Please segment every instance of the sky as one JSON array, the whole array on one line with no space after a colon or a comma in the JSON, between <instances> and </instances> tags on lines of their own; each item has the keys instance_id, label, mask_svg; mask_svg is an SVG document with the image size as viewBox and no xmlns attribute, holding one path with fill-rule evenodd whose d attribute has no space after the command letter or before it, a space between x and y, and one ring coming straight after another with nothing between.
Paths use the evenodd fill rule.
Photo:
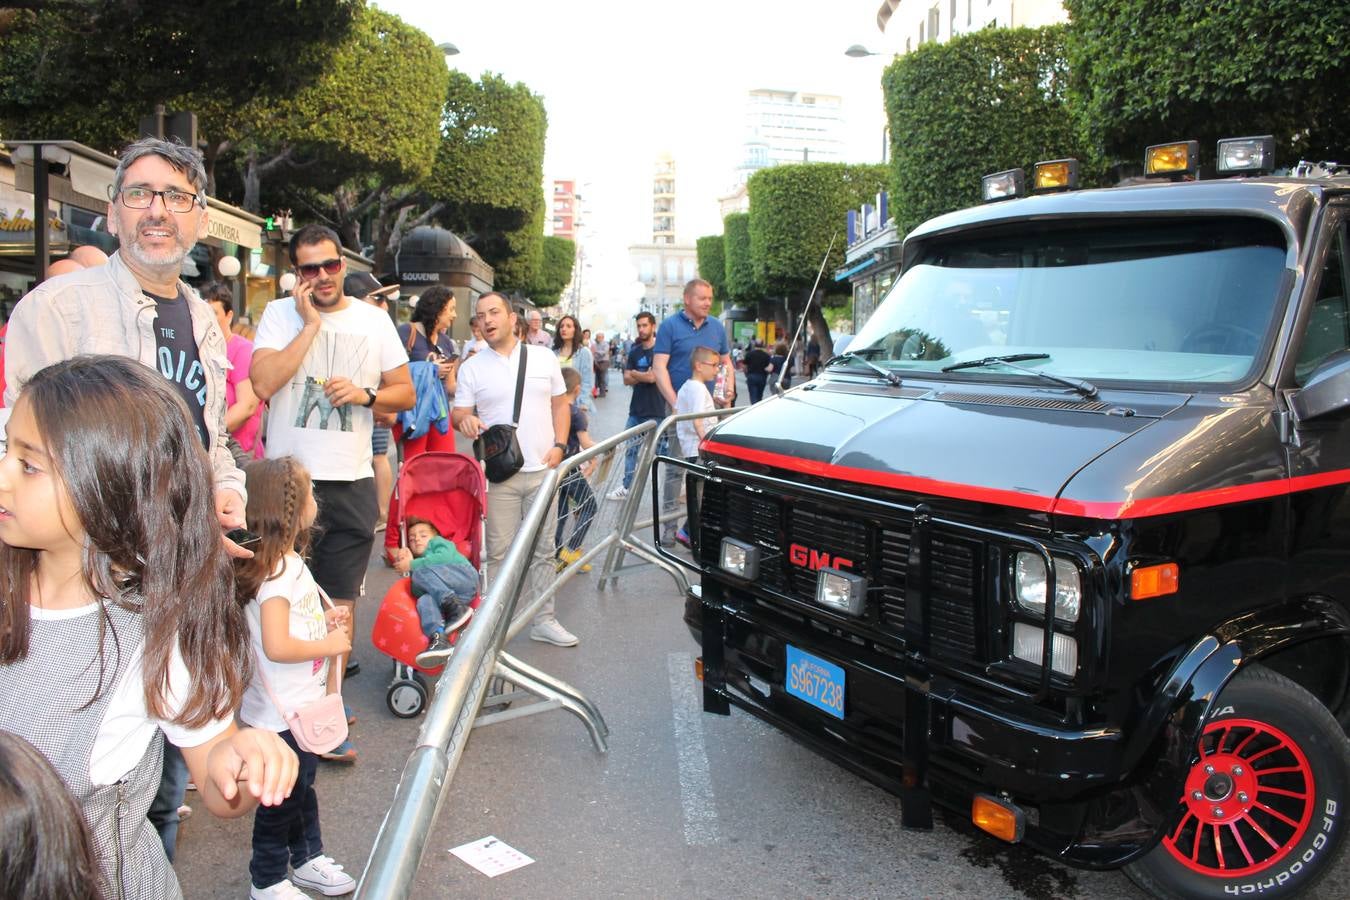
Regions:
<instances>
[{"instance_id":1,"label":"sky","mask_svg":"<svg viewBox=\"0 0 1350 900\"><path fill-rule=\"evenodd\" d=\"M625 266L627 245L651 241L652 170L658 154L671 153L677 168L677 241L691 243L699 236L722 232L717 198L729 190L742 153L745 96L750 89L769 88L837 94L844 99L846 161L880 162L884 119L879 77L892 48L875 23L880 0L522 0L468 3L438 0L375 0L374 4L426 32L434 41L455 43L461 53L447 58L448 65L475 77L489 71L523 83L543 98L548 117L544 179L571 178L577 182L585 218L581 239L587 250L591 291L633 294L636 274ZM856 60L843 53L856 42L885 54Z\"/></svg>"}]
</instances>

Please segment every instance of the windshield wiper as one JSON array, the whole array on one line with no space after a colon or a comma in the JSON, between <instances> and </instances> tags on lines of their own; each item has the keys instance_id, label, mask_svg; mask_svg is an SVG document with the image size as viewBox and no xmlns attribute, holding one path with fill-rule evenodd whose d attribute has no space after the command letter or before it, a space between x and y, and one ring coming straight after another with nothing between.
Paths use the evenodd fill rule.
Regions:
<instances>
[{"instance_id":1,"label":"windshield wiper","mask_svg":"<svg viewBox=\"0 0 1350 900\"><path fill-rule=\"evenodd\" d=\"M1098 397L1098 388L1088 381L1061 376L1035 369L1014 364L1014 362L1038 359L1049 359L1050 355L1046 353L1024 353L990 357L953 364L942 368L943 373L965 369L996 365L1000 365L1068 387L1088 400Z\"/></svg>"},{"instance_id":2,"label":"windshield wiper","mask_svg":"<svg viewBox=\"0 0 1350 900\"><path fill-rule=\"evenodd\" d=\"M893 387L902 387L902 380L898 374L894 372L881 367L855 352L846 352L834 356L824 364L827 368L835 363L846 360L855 360L870 368Z\"/></svg>"}]
</instances>

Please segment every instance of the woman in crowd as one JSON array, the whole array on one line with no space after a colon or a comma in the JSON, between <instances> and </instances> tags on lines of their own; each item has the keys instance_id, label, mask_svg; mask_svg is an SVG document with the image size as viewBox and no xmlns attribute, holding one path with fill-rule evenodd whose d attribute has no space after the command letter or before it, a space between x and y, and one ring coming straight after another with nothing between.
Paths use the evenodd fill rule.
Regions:
<instances>
[{"instance_id":1,"label":"woman in crowd","mask_svg":"<svg viewBox=\"0 0 1350 900\"><path fill-rule=\"evenodd\" d=\"M564 315L558 321L554 339L553 347L561 366L575 369L581 377L582 390L580 404L587 413L594 412L592 396L595 378L593 356L581 336L581 331L577 321L572 315Z\"/></svg>"},{"instance_id":2,"label":"woman in crowd","mask_svg":"<svg viewBox=\"0 0 1350 900\"><path fill-rule=\"evenodd\" d=\"M424 291L414 307L408 323L398 326L398 332L411 362L426 361L434 363L439 367L441 383L445 391L448 405L452 407L460 352L450 334L457 315L455 299L449 288L438 285ZM453 430L443 434L433 427L422 437L405 440L403 444L404 461L428 450L455 450Z\"/></svg>"}]
</instances>

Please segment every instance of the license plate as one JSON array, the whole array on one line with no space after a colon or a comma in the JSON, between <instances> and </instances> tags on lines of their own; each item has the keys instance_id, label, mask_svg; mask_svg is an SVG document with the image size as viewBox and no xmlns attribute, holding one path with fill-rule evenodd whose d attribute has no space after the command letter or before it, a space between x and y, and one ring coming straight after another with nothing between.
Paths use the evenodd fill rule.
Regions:
<instances>
[{"instance_id":1,"label":"license plate","mask_svg":"<svg viewBox=\"0 0 1350 900\"><path fill-rule=\"evenodd\" d=\"M786 645L786 666L785 687L788 693L840 719L844 719L845 674L842 668L790 645Z\"/></svg>"}]
</instances>

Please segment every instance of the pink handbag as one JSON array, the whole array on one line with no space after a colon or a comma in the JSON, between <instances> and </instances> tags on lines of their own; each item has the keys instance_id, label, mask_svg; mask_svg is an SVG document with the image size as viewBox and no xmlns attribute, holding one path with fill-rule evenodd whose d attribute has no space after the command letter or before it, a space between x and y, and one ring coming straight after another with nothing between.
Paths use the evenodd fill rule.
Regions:
<instances>
[{"instance_id":1,"label":"pink handbag","mask_svg":"<svg viewBox=\"0 0 1350 900\"><path fill-rule=\"evenodd\" d=\"M328 661L330 678L337 678L334 689L319 700L289 712L284 709L259 668L258 675L282 718L287 724L295 741L301 749L317 754L330 752L348 738L348 724L341 693L342 667L336 664L340 657L330 657ZM320 588L320 597L330 606L334 605Z\"/></svg>"}]
</instances>

